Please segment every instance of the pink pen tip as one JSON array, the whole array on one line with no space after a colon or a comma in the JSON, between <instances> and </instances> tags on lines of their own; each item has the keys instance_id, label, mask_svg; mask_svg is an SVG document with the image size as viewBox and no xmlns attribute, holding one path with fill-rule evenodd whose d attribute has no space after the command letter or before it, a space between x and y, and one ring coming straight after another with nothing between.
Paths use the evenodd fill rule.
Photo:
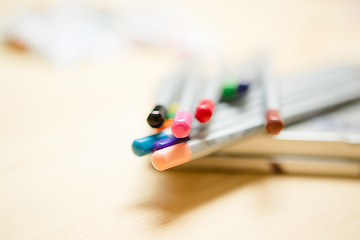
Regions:
<instances>
[{"instance_id":1,"label":"pink pen tip","mask_svg":"<svg viewBox=\"0 0 360 240\"><path fill-rule=\"evenodd\" d=\"M200 102L195 112L195 117L199 122L204 123L210 120L210 119L212 115L215 104L210 100L205 99L205 100L200 101Z\"/></svg>"},{"instance_id":2,"label":"pink pen tip","mask_svg":"<svg viewBox=\"0 0 360 240\"><path fill-rule=\"evenodd\" d=\"M269 110L266 115L266 129L269 134L275 135L281 132L285 125L281 117L280 116L279 111L275 110Z\"/></svg>"},{"instance_id":3,"label":"pink pen tip","mask_svg":"<svg viewBox=\"0 0 360 240\"><path fill-rule=\"evenodd\" d=\"M170 168L180 165L187 162L191 160L192 154L191 148L185 143L182 143L159 150L155 152L154 153L152 157L152 163L153 167L159 171L163 171Z\"/></svg>"},{"instance_id":4,"label":"pink pen tip","mask_svg":"<svg viewBox=\"0 0 360 240\"><path fill-rule=\"evenodd\" d=\"M193 119L191 114L187 111L181 111L177 112L173 123L171 127L171 130L173 134L176 138L184 138L188 136L191 130L191 127Z\"/></svg>"}]
</instances>

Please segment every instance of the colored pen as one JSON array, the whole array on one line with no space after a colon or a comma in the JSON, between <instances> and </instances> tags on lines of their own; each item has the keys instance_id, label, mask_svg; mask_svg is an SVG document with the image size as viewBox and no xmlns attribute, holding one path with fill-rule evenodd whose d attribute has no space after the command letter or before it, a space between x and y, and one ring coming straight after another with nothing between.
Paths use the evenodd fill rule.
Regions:
<instances>
[{"instance_id":1,"label":"colored pen","mask_svg":"<svg viewBox=\"0 0 360 240\"><path fill-rule=\"evenodd\" d=\"M236 99L238 95L238 82L234 76L228 75L229 76L225 76L222 87L223 88L222 99L223 100L229 102L236 100Z\"/></svg>"},{"instance_id":2,"label":"colored pen","mask_svg":"<svg viewBox=\"0 0 360 240\"><path fill-rule=\"evenodd\" d=\"M195 117L199 122L203 123L207 122L211 119L215 106L220 100L222 92L222 88L221 87L222 85L223 75L221 70L217 70L217 72L208 77L209 81L208 82L204 82L205 88L202 98L199 102L196 108L195 113Z\"/></svg>"},{"instance_id":3,"label":"colored pen","mask_svg":"<svg viewBox=\"0 0 360 240\"><path fill-rule=\"evenodd\" d=\"M192 68L187 71L182 88L178 105L178 110L175 116L174 121L171 127L171 130L174 136L178 138L184 138L188 136L191 130L193 119L192 113L196 94L200 75L197 72L197 70Z\"/></svg>"},{"instance_id":4,"label":"colored pen","mask_svg":"<svg viewBox=\"0 0 360 240\"><path fill-rule=\"evenodd\" d=\"M166 117L168 119L173 119L175 116L176 112L178 108L178 104L177 102L173 102L170 106L167 112Z\"/></svg>"},{"instance_id":5,"label":"colored pen","mask_svg":"<svg viewBox=\"0 0 360 240\"><path fill-rule=\"evenodd\" d=\"M176 71L176 72L167 77L163 83L162 82L162 87L159 93L157 98L155 107L154 108L148 116L147 121L150 126L154 128L160 128L164 121L165 121L167 112L171 105L174 101L176 97L178 91L181 86L182 78L182 76L181 71Z\"/></svg>"},{"instance_id":6,"label":"colored pen","mask_svg":"<svg viewBox=\"0 0 360 240\"><path fill-rule=\"evenodd\" d=\"M244 136L260 130L263 123L263 117L258 113L253 116L248 122L242 122L237 125L228 127L225 129L208 134L205 138L191 140L186 143L182 143L154 152L152 159L152 164L157 170L162 171L167 169L210 154L233 142L240 140ZM348 82L331 93L325 92L291 105L291 106L284 107L283 111L286 122L290 124L298 121L334 108L359 98L360 84L358 75L352 78L346 79L341 79L348 81ZM286 106L286 101L284 105Z\"/></svg>"},{"instance_id":7,"label":"colored pen","mask_svg":"<svg viewBox=\"0 0 360 240\"><path fill-rule=\"evenodd\" d=\"M260 65L261 59L256 58L250 61L246 62L242 68L241 69L239 75L239 83L237 89L237 93L240 97L247 93L249 88L255 81L259 79L261 70Z\"/></svg>"},{"instance_id":8,"label":"colored pen","mask_svg":"<svg viewBox=\"0 0 360 240\"><path fill-rule=\"evenodd\" d=\"M265 112L266 120L265 127L268 133L275 135L279 133L284 127L284 122L281 116L279 111L280 107L278 91L278 84L272 69L270 65L269 60L265 60L263 65L262 78L265 101L265 108L266 114Z\"/></svg>"},{"instance_id":9,"label":"colored pen","mask_svg":"<svg viewBox=\"0 0 360 240\"><path fill-rule=\"evenodd\" d=\"M233 101L242 96L246 94L252 82L259 77L259 59L250 59L245 62L238 73L231 75L231 74L226 77L223 84L223 88L222 99L225 101Z\"/></svg>"}]
</instances>

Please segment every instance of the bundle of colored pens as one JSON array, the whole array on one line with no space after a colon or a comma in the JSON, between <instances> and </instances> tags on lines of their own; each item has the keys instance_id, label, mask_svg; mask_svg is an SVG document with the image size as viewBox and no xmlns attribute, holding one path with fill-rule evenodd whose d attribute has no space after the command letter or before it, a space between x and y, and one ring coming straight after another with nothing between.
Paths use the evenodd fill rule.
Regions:
<instances>
[{"instance_id":1,"label":"bundle of colored pens","mask_svg":"<svg viewBox=\"0 0 360 240\"><path fill-rule=\"evenodd\" d=\"M166 90L160 91L154 108L149 115L147 121L150 126L156 130L156 134L134 140L132 147L134 154L141 156L152 153L152 164L157 170L162 171L214 153L255 133L264 132L273 135L280 133L284 127L302 121L345 105L360 98L360 69L354 65L338 65L312 71L280 81L273 72L268 60L252 61L240 70L237 75L231 76L221 69L217 69L214 73L206 75L202 74L200 69L193 66L187 67L175 72L165 80L163 85Z\"/></svg>"}]
</instances>

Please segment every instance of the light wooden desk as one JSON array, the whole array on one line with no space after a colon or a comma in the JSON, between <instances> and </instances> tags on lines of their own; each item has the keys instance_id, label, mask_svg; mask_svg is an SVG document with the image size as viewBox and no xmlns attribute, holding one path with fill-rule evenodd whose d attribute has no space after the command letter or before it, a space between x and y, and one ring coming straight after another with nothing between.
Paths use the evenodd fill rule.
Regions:
<instances>
[{"instance_id":1,"label":"light wooden desk","mask_svg":"<svg viewBox=\"0 0 360 240\"><path fill-rule=\"evenodd\" d=\"M159 78L175 61L172 56L152 51L141 50L126 58L110 63L89 64L76 71L59 72L51 68L50 64L35 56L16 53L2 46L0 52L0 240L67 239L266 239L360 239L360 181L356 179L317 177L240 175L220 173L172 172L159 173L147 165L149 158L137 158L131 153L130 146L133 139L149 132L144 121ZM226 43L224 52L235 60L241 53L247 54L265 41L273 48L277 69L284 74L300 70L308 66L344 60L360 61L360 4L356 1L335 0L323 1L288 1L284 0L264 1L225 1L187 0L178 3L206 23ZM0 4L0 12L4 15L23 2L5 1ZM116 3L107 1L109 5Z\"/></svg>"}]
</instances>

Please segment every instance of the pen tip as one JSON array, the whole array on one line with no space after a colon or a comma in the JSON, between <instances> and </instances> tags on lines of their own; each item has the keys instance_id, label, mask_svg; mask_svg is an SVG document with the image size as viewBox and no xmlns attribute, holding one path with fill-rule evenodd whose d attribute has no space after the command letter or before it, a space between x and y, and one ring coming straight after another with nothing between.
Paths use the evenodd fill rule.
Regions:
<instances>
[{"instance_id":1,"label":"pen tip","mask_svg":"<svg viewBox=\"0 0 360 240\"><path fill-rule=\"evenodd\" d=\"M188 136L191 130L192 120L193 122L192 116L189 112L185 111L178 111L176 115L173 123L171 127L171 130L173 134L176 138L184 138Z\"/></svg>"},{"instance_id":2,"label":"pen tip","mask_svg":"<svg viewBox=\"0 0 360 240\"><path fill-rule=\"evenodd\" d=\"M191 128L189 125L182 121L176 121L178 122L174 122L171 128L171 130L173 134L176 138L184 138L188 136L190 132Z\"/></svg>"},{"instance_id":3,"label":"pen tip","mask_svg":"<svg viewBox=\"0 0 360 240\"><path fill-rule=\"evenodd\" d=\"M276 135L282 131L285 126L284 122L283 121L280 116L279 111L275 110L269 110L266 115L266 129L269 134Z\"/></svg>"},{"instance_id":4,"label":"pen tip","mask_svg":"<svg viewBox=\"0 0 360 240\"><path fill-rule=\"evenodd\" d=\"M184 143L180 143L173 146L168 147L155 152L154 153L152 157L152 164L155 169L159 171L163 171L170 168L180 165L187 162L191 160L192 154L191 148L188 145Z\"/></svg>"},{"instance_id":5,"label":"pen tip","mask_svg":"<svg viewBox=\"0 0 360 240\"><path fill-rule=\"evenodd\" d=\"M196 109L195 113L195 117L199 122L204 123L209 121L212 116L213 111L214 107L215 104L212 101L208 100L202 100Z\"/></svg>"},{"instance_id":6,"label":"pen tip","mask_svg":"<svg viewBox=\"0 0 360 240\"><path fill-rule=\"evenodd\" d=\"M150 126L154 128L158 128L161 127L166 118L166 112L164 107L160 106L156 106L149 115L147 119L147 121Z\"/></svg>"}]
</instances>

